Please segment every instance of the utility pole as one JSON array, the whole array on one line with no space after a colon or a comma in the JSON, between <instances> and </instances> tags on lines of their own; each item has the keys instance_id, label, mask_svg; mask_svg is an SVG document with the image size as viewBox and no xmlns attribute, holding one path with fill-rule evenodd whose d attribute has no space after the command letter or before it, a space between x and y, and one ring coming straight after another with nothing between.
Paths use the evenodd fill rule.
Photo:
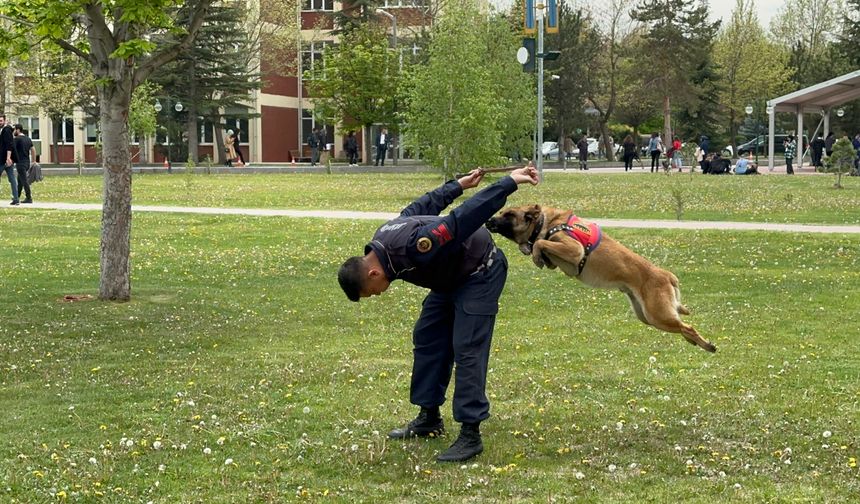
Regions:
<instances>
[{"instance_id":1,"label":"utility pole","mask_svg":"<svg viewBox=\"0 0 860 504\"><path fill-rule=\"evenodd\" d=\"M538 84L536 137L537 167L539 180L543 181L543 155L542 151L543 139L543 126L544 122L543 118L544 96L544 60L543 56L544 50L544 11L545 5L539 2L536 6L537 42Z\"/></svg>"}]
</instances>

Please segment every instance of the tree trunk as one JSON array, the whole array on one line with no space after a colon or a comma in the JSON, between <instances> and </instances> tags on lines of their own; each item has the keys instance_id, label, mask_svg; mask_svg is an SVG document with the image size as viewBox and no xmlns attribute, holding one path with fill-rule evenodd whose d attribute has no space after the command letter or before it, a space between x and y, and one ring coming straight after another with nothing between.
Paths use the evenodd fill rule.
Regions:
<instances>
[{"instance_id":1,"label":"tree trunk","mask_svg":"<svg viewBox=\"0 0 860 504\"><path fill-rule=\"evenodd\" d=\"M664 124L663 141L664 145L671 145L672 139L671 117L671 113L670 98L667 93L663 98L663 108Z\"/></svg>"},{"instance_id":2,"label":"tree trunk","mask_svg":"<svg viewBox=\"0 0 860 504\"><path fill-rule=\"evenodd\" d=\"M615 161L613 147L610 143L610 136L607 122L601 120L599 123L599 127L601 132L603 145L604 150L607 161Z\"/></svg>"},{"instance_id":3,"label":"tree trunk","mask_svg":"<svg viewBox=\"0 0 860 504\"><path fill-rule=\"evenodd\" d=\"M365 125L364 132L365 140L363 144L365 153L364 162L366 164L371 164L373 161L373 153L372 146L375 141L372 137L372 125ZM300 147L301 150L301 144Z\"/></svg>"},{"instance_id":4,"label":"tree trunk","mask_svg":"<svg viewBox=\"0 0 860 504\"><path fill-rule=\"evenodd\" d=\"M196 105L192 104L188 108L186 123L186 129L188 149L188 158L196 164L199 162L198 150L199 142L199 132L197 120L197 110Z\"/></svg>"},{"instance_id":5,"label":"tree trunk","mask_svg":"<svg viewBox=\"0 0 860 504\"><path fill-rule=\"evenodd\" d=\"M104 176L102 229L100 255L100 272L99 298L103 300L126 301L130 300L130 242L131 220L131 171L127 115L130 104L131 93L121 87L121 83L99 89L99 97L101 105L101 122L103 146L103 166Z\"/></svg>"}]
</instances>

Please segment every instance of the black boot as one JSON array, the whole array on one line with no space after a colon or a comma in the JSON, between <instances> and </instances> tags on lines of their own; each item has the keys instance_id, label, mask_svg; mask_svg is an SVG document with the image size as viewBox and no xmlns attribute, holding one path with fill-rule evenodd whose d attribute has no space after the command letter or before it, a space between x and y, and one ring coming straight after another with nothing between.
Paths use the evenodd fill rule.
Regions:
<instances>
[{"instance_id":1,"label":"black boot","mask_svg":"<svg viewBox=\"0 0 860 504\"><path fill-rule=\"evenodd\" d=\"M438 407L428 408L422 407L417 417L403 427L392 430L387 436L392 439L400 439L416 437L435 437L444 433L444 425Z\"/></svg>"},{"instance_id":2,"label":"black boot","mask_svg":"<svg viewBox=\"0 0 860 504\"><path fill-rule=\"evenodd\" d=\"M457 440L444 452L437 457L437 461L442 462L456 462L469 460L483 451L483 446L479 428L480 423L463 423Z\"/></svg>"}]
</instances>

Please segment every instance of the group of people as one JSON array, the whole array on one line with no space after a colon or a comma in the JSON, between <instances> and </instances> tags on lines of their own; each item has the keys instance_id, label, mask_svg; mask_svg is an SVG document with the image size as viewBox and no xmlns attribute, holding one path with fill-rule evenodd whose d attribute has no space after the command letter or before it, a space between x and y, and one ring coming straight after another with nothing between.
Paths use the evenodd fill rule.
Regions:
<instances>
[{"instance_id":1,"label":"group of people","mask_svg":"<svg viewBox=\"0 0 860 504\"><path fill-rule=\"evenodd\" d=\"M21 203L33 203L30 181L31 162L37 161L35 149L32 142L28 136L28 131L20 124L11 125L4 114L0 114L0 152L3 157L3 168L10 184L12 198L11 205L17 206ZM23 200L19 199L22 194L25 198Z\"/></svg>"},{"instance_id":2,"label":"group of people","mask_svg":"<svg viewBox=\"0 0 860 504\"><path fill-rule=\"evenodd\" d=\"M822 167L824 158L832 156L834 145L837 140L835 133L830 131L825 139L820 134L815 137L809 146L811 151L812 165L817 168ZM860 175L860 133L857 133L852 140L852 145L856 153L855 160L855 169L853 175Z\"/></svg>"},{"instance_id":3,"label":"group of people","mask_svg":"<svg viewBox=\"0 0 860 504\"><path fill-rule=\"evenodd\" d=\"M224 141L225 146L224 150L227 158L225 162L225 166L232 167L234 160L238 163L237 166L246 166L246 162L242 152L240 136L241 131L237 129L236 131L229 129Z\"/></svg>"},{"instance_id":4,"label":"group of people","mask_svg":"<svg viewBox=\"0 0 860 504\"><path fill-rule=\"evenodd\" d=\"M325 148L325 133L315 126L306 141L311 150L311 166L315 166L320 160L320 156L321 150ZM376 156L374 166L384 166L387 151L391 142L391 137L388 132L387 128L383 127L376 137L375 145L376 149ZM358 166L359 156L359 147L358 140L354 131L349 131L347 135L344 139L343 145L348 159L349 167Z\"/></svg>"}]
</instances>

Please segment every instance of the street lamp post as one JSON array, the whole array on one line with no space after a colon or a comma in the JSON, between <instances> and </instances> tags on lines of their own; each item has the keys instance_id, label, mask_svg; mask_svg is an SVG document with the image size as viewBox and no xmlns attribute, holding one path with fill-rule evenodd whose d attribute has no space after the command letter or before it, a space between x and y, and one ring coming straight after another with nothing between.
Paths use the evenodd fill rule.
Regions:
<instances>
[{"instance_id":1,"label":"street lamp post","mask_svg":"<svg viewBox=\"0 0 860 504\"><path fill-rule=\"evenodd\" d=\"M165 154L168 170L172 170L172 157L170 151L171 147L173 147L176 139L175 136L180 136L175 134L174 138L171 138L170 129L166 132L168 145L165 150ZM177 114L182 112L184 110L184 106L178 99L172 108ZM157 98L153 107L157 114L164 110L162 105ZM170 108L171 101L170 97L166 97L167 107Z\"/></svg>"},{"instance_id":2,"label":"street lamp post","mask_svg":"<svg viewBox=\"0 0 860 504\"><path fill-rule=\"evenodd\" d=\"M756 131L755 146L756 165L758 165L758 155L760 140L760 126L756 121L755 133ZM745 107L745 112L750 120L754 109L751 104Z\"/></svg>"},{"instance_id":3,"label":"street lamp post","mask_svg":"<svg viewBox=\"0 0 860 504\"><path fill-rule=\"evenodd\" d=\"M385 10L377 7L376 12L390 19L392 24L392 46L398 56L398 69L399 73L402 73L402 55L398 48L397 23L396 16ZM399 130L397 135L394 135L393 148L393 158L392 162L396 165L399 157L398 153L399 147ZM396 102L395 104L395 113L396 111Z\"/></svg>"}]
</instances>

